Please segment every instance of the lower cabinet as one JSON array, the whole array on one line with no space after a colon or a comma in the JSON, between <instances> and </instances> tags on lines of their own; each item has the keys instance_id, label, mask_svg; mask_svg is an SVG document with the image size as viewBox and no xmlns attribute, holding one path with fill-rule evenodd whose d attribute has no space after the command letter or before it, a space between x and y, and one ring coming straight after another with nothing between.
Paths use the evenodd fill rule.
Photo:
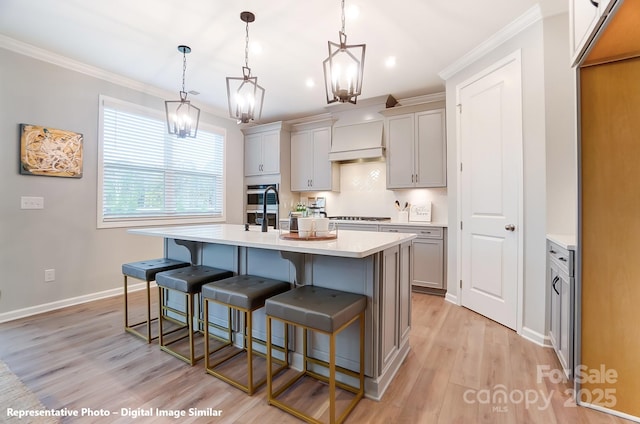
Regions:
<instances>
[{"instance_id":1,"label":"lower cabinet","mask_svg":"<svg viewBox=\"0 0 640 424\"><path fill-rule=\"evenodd\" d=\"M404 351L409 338L409 333L411 322L411 290L409 277L412 248L412 243L408 242L399 246L387 249L382 253L382 277L380 281L379 293L380 313L379 322L381 323L379 331L380 342L379 347L379 372L381 376L394 362L398 354Z\"/></svg>"},{"instance_id":2,"label":"lower cabinet","mask_svg":"<svg viewBox=\"0 0 640 424\"><path fill-rule=\"evenodd\" d=\"M445 228L441 227L428 227L392 225L381 225L379 231L409 233L415 233L419 236L413 240L412 246L411 279L414 290L419 291L424 291L444 295L446 290L445 267L445 238L444 236Z\"/></svg>"},{"instance_id":3,"label":"lower cabinet","mask_svg":"<svg viewBox=\"0 0 640 424\"><path fill-rule=\"evenodd\" d=\"M550 325L549 338L561 364L564 372L568 378L573 378L574 359L574 316L575 282L573 264L574 252L563 247L551 241L547 241L547 280L549 285L550 301Z\"/></svg>"}]
</instances>

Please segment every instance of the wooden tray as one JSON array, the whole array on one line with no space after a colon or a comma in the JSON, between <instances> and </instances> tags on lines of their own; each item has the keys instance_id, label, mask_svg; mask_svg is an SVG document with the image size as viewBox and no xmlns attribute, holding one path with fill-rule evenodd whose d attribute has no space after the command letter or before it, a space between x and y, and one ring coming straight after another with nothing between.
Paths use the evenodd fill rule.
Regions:
<instances>
[{"instance_id":1,"label":"wooden tray","mask_svg":"<svg viewBox=\"0 0 640 424\"><path fill-rule=\"evenodd\" d=\"M279 235L280 239L288 240L305 241L317 241L330 240L337 239L337 233L330 233L325 236L318 236L302 237L297 233L284 233Z\"/></svg>"}]
</instances>

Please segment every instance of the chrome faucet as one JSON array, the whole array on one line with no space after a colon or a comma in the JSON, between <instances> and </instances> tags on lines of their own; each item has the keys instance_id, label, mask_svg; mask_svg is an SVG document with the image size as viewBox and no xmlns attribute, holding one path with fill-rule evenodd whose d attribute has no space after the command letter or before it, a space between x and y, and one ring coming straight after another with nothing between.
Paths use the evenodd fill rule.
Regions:
<instances>
[{"instance_id":1,"label":"chrome faucet","mask_svg":"<svg viewBox=\"0 0 640 424\"><path fill-rule=\"evenodd\" d=\"M276 199L276 207L279 208L279 195L277 189L273 186L268 186L265 190L263 194L263 217L261 227L261 232L268 232L267 204L267 194L271 189L275 193ZM278 214L276 213L274 224L274 229L278 229Z\"/></svg>"}]
</instances>

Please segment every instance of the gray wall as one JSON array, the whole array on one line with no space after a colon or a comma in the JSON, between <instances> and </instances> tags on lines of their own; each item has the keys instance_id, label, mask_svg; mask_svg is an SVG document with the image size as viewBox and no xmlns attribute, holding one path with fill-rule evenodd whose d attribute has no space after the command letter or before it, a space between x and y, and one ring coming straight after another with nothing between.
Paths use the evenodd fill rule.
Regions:
<instances>
[{"instance_id":1,"label":"gray wall","mask_svg":"<svg viewBox=\"0 0 640 424\"><path fill-rule=\"evenodd\" d=\"M524 229L521 235L524 239L523 265L524 285L524 294L523 335L539 342L546 336L546 296L545 271L546 265L545 248L546 232L545 133L545 94L553 97L555 93L545 93L545 61L543 43L543 21L538 21L453 76L446 81L447 103L447 131L449 222L448 270L448 287L450 298L456 299L458 294L458 227L457 192L459 171L456 131L456 89L457 85L520 48L522 61L524 189L523 197L524 209Z\"/></svg>"},{"instance_id":2,"label":"gray wall","mask_svg":"<svg viewBox=\"0 0 640 424\"><path fill-rule=\"evenodd\" d=\"M577 235L577 176L576 127L575 116L576 112L575 71L571 66L569 52L569 38L568 15L562 14L544 20L545 87L546 131L547 225L547 233Z\"/></svg>"},{"instance_id":3,"label":"gray wall","mask_svg":"<svg viewBox=\"0 0 640 424\"><path fill-rule=\"evenodd\" d=\"M0 142L2 146L0 157L0 276L0 321L73 302L72 298L88 299L114 293L122 288L121 263L162 256L162 239L129 235L124 228L96 229L98 138L98 96L102 94L160 110L164 108L163 99L154 96L0 48ZM84 133L84 173L81 179L20 175L18 170L19 152L19 123L41 125ZM242 223L243 161L243 138L235 122L204 112L201 121L227 129L226 158L226 210L227 222ZM20 210L20 196L44 196L44 210ZM56 282L44 283L44 269L56 270Z\"/></svg>"}]
</instances>

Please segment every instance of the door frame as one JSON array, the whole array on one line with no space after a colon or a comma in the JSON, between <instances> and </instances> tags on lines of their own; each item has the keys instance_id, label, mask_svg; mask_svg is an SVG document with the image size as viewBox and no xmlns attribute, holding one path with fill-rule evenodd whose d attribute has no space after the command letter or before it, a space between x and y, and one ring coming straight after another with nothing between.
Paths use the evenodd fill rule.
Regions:
<instances>
[{"instance_id":1,"label":"door frame","mask_svg":"<svg viewBox=\"0 0 640 424\"><path fill-rule=\"evenodd\" d=\"M457 304L462 307L462 288L460 283L462 274L462 232L459 227L462 221L462 185L460 175L461 154L462 150L461 125L459 106L461 99L461 90L467 86L514 61L520 70L516 81L519 87L521 100L523 98L522 89L522 71L521 48L497 61L456 85L456 171L458 175L456 186L456 224L457 231L456 244L456 255L458 259L456 266L457 298ZM521 118L520 122L521 142L516 146L517 156L517 172L519 176L518 183L518 209L516 225L518 229L517 280L516 332L522 334L523 324L524 302L524 229L524 167L523 146L524 142L523 123L523 112L522 101L519 106Z\"/></svg>"}]
</instances>

